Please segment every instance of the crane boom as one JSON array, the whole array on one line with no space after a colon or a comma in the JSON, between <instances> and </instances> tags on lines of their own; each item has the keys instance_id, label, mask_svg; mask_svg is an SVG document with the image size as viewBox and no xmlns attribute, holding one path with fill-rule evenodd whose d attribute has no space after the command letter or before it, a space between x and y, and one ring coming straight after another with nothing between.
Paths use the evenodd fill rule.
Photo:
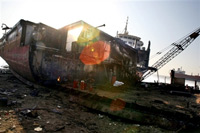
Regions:
<instances>
[{"instance_id":1,"label":"crane boom","mask_svg":"<svg viewBox=\"0 0 200 133\"><path fill-rule=\"evenodd\" d=\"M154 73L161 68L175 57L188 47L200 34L200 28L199 28L181 40L172 44L173 46L170 50L157 61L149 68L153 68L153 72L152 70L147 70L143 75L142 80L150 76Z\"/></svg>"}]
</instances>

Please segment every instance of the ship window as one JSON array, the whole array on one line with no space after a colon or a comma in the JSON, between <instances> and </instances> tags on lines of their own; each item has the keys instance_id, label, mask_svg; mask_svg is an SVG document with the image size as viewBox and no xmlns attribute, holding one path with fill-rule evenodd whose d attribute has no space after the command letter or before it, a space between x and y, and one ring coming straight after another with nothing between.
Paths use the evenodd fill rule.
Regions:
<instances>
[{"instance_id":1,"label":"ship window","mask_svg":"<svg viewBox=\"0 0 200 133\"><path fill-rule=\"evenodd\" d=\"M59 31L53 28L43 25L41 25L41 28L40 26L38 30L37 28L38 34L38 36L36 38L37 41L43 40L42 41L45 45L47 47L57 49L57 50L63 48L62 44L65 40L64 34L67 32L65 32Z\"/></svg>"},{"instance_id":2,"label":"ship window","mask_svg":"<svg viewBox=\"0 0 200 133\"><path fill-rule=\"evenodd\" d=\"M21 25L18 29L18 35L22 33L22 27Z\"/></svg>"},{"instance_id":3,"label":"ship window","mask_svg":"<svg viewBox=\"0 0 200 133\"><path fill-rule=\"evenodd\" d=\"M10 43L16 39L17 31L17 29L16 29L10 33L8 37L8 42Z\"/></svg>"},{"instance_id":4,"label":"ship window","mask_svg":"<svg viewBox=\"0 0 200 133\"><path fill-rule=\"evenodd\" d=\"M34 27L30 25L27 25L26 30L25 41L25 45L30 45L30 44L32 40L31 41L32 36L32 33L34 29Z\"/></svg>"},{"instance_id":5,"label":"ship window","mask_svg":"<svg viewBox=\"0 0 200 133\"><path fill-rule=\"evenodd\" d=\"M132 42L127 42L130 44L132 44Z\"/></svg>"},{"instance_id":6,"label":"ship window","mask_svg":"<svg viewBox=\"0 0 200 133\"><path fill-rule=\"evenodd\" d=\"M12 42L16 41L21 37L22 29L21 25L16 26L18 27L14 27L8 35L7 38L8 43L14 43Z\"/></svg>"}]
</instances>

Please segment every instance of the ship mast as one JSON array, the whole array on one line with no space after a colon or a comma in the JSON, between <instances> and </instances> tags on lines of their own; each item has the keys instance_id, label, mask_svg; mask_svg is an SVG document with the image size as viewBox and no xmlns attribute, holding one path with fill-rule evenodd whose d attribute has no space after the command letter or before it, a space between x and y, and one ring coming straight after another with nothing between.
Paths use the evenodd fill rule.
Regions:
<instances>
[{"instance_id":1,"label":"ship mast","mask_svg":"<svg viewBox=\"0 0 200 133\"><path fill-rule=\"evenodd\" d=\"M128 35L127 27L128 25L128 18L130 17L127 17L127 19L125 29L124 34Z\"/></svg>"}]
</instances>

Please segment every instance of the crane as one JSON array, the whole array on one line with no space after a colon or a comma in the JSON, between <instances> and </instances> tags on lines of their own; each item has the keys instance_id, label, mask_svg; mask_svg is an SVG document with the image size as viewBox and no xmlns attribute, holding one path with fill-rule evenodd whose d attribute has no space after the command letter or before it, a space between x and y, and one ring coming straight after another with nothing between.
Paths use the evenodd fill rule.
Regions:
<instances>
[{"instance_id":1,"label":"crane","mask_svg":"<svg viewBox=\"0 0 200 133\"><path fill-rule=\"evenodd\" d=\"M171 44L173 47L157 61L150 67L149 68L143 75L141 80L143 80L148 77L155 73L157 71L170 61L183 51L200 35L200 28L197 29L193 32L182 39L178 41Z\"/></svg>"}]
</instances>

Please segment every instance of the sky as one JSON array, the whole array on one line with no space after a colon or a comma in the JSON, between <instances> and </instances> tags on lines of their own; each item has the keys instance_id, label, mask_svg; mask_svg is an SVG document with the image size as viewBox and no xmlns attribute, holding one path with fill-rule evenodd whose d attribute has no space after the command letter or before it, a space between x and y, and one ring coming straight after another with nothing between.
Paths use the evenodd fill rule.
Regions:
<instances>
[{"instance_id":1,"label":"sky","mask_svg":"<svg viewBox=\"0 0 200 133\"><path fill-rule=\"evenodd\" d=\"M116 36L117 31L122 32L125 27L127 16L129 17L128 24L128 32L133 35L141 37L141 39L144 43L144 47L147 47L148 41L151 40L151 56L175 42L200 27L200 0L0 0L0 24L4 23L11 27L15 25L20 19L28 20L37 23L41 22L57 29L77 21L82 20L96 27L103 24L107 26L99 28L99 29L113 36ZM198 37L190 46L171 61L159 70L159 74L169 76L170 70L174 68L176 69L180 67L185 70L187 74L200 75L200 37ZM159 57L150 60L150 66L159 59ZM0 58L0 66L6 63ZM0 29L0 38L4 32Z\"/></svg>"}]
</instances>

